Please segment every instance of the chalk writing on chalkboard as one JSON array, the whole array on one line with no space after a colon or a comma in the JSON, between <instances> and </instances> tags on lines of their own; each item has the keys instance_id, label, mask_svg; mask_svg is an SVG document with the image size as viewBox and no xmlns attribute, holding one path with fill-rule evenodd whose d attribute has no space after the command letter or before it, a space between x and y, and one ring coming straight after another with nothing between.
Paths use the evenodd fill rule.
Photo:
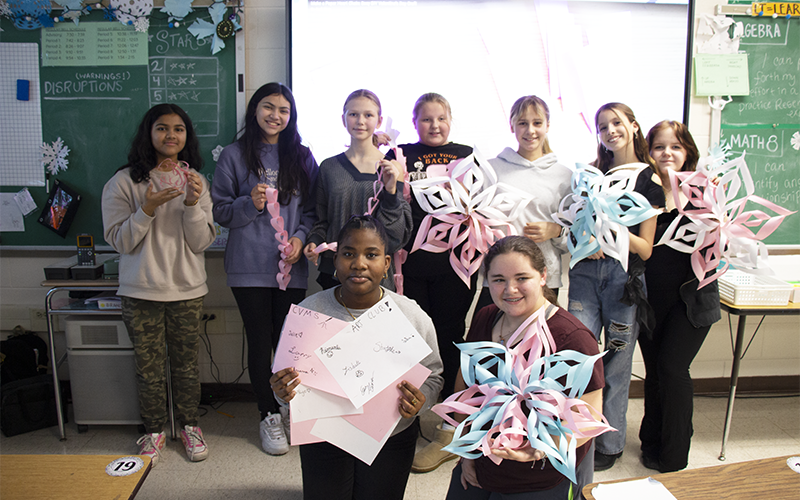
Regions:
<instances>
[{"instance_id":1,"label":"chalk writing on chalkboard","mask_svg":"<svg viewBox=\"0 0 800 500\"><path fill-rule=\"evenodd\" d=\"M747 52L750 83L750 95L735 98L722 112L721 137L736 154L747 151L747 161L755 186L755 194L791 210L800 211L800 156L792 145L792 139L800 130L800 86L798 80L800 73L800 25L795 19L749 18L744 20L744 33L739 48ZM800 215L790 216L765 242L769 244L800 244Z\"/></svg>"},{"instance_id":2,"label":"chalk writing on chalkboard","mask_svg":"<svg viewBox=\"0 0 800 500\"><path fill-rule=\"evenodd\" d=\"M166 102L178 104L192 117L196 132L199 137L216 137L219 133L220 100L219 93L219 74L218 59L214 57L151 57L149 64L149 93L151 106Z\"/></svg>"}]
</instances>

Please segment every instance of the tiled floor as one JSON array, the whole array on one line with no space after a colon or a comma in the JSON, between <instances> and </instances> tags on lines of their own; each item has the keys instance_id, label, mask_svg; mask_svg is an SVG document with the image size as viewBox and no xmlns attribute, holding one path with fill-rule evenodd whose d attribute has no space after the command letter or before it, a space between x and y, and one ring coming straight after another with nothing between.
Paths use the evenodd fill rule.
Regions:
<instances>
[{"instance_id":1,"label":"tiled floor","mask_svg":"<svg viewBox=\"0 0 800 500\"><path fill-rule=\"evenodd\" d=\"M200 423L209 444L210 456L205 462L191 463L186 459L180 441L169 441L160 464L149 474L136 499L297 499L303 498L298 450L294 448L284 457L271 457L261 452L257 428L257 411L254 403L227 403L217 411L209 408ZM737 399L727 453L727 463L800 453L800 397L781 398ZM3 454L132 454L138 452L134 442L139 437L135 426L91 426L86 434L78 434L74 423L68 424L68 440L60 442L56 427L8 438L0 436L0 462ZM727 399L698 397L695 401L694 436L689 467L694 468L723 464L718 459ZM637 431L642 412L642 399L630 401L628 416L628 443L622 458L611 470L595 474L595 481L650 475L651 471L639 464ZM431 473L411 476L405 496L407 500L444 499L454 461ZM425 435L432 436L437 417L429 413L422 421Z\"/></svg>"}]
</instances>

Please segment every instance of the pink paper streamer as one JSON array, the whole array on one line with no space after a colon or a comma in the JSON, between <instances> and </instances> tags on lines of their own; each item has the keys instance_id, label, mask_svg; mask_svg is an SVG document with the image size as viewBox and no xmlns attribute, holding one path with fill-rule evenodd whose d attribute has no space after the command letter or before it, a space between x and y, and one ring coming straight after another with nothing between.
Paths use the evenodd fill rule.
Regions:
<instances>
[{"instance_id":1,"label":"pink paper streamer","mask_svg":"<svg viewBox=\"0 0 800 500\"><path fill-rule=\"evenodd\" d=\"M276 276L277 281L280 289L285 291L291 279L290 272L292 265L286 262L288 255L292 248L292 246L289 242L288 232L285 230L283 217L280 214L280 205L278 201L278 192L276 188L266 187L266 196L267 200L266 207L272 217L270 221L271 225L276 230L275 237L279 243L278 248L281 253L281 259L278 263L279 271Z\"/></svg>"},{"instance_id":2,"label":"pink paper streamer","mask_svg":"<svg viewBox=\"0 0 800 500\"><path fill-rule=\"evenodd\" d=\"M408 252L404 249L400 249L393 256L395 265L395 269L394 280L396 289L396 293L400 295L404 295L404 278L402 272L402 265L407 261Z\"/></svg>"}]
</instances>

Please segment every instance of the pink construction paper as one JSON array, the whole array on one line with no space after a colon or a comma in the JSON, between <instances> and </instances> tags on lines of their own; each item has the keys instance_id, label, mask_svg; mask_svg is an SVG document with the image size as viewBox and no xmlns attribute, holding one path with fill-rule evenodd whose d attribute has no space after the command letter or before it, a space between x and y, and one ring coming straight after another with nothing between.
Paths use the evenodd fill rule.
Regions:
<instances>
[{"instance_id":1,"label":"pink construction paper","mask_svg":"<svg viewBox=\"0 0 800 500\"><path fill-rule=\"evenodd\" d=\"M346 322L293 304L285 320L278 346L276 350L272 369L273 373L288 367L293 367L298 371L301 382L306 386L328 392L341 397L348 397L325 366L314 353L316 349L347 326Z\"/></svg>"},{"instance_id":2,"label":"pink construction paper","mask_svg":"<svg viewBox=\"0 0 800 500\"><path fill-rule=\"evenodd\" d=\"M343 416L343 418L374 439L380 441L390 429L394 428L401 417L399 410L399 400L402 394L397 385L404 380L419 388L432 372L421 364L417 364L363 406L363 414Z\"/></svg>"},{"instance_id":3,"label":"pink construction paper","mask_svg":"<svg viewBox=\"0 0 800 500\"><path fill-rule=\"evenodd\" d=\"M322 442L325 441L310 433L318 419L310 420L299 422L291 422L291 430L290 445L294 446Z\"/></svg>"}]
</instances>

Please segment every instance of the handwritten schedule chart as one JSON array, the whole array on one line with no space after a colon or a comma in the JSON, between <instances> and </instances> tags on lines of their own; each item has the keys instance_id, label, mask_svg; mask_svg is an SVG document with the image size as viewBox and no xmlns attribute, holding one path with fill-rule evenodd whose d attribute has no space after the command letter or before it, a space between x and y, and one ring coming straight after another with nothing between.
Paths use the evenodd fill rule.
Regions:
<instances>
[{"instance_id":1,"label":"handwritten schedule chart","mask_svg":"<svg viewBox=\"0 0 800 500\"><path fill-rule=\"evenodd\" d=\"M42 29L42 66L101 66L146 65L148 61L148 41L147 34L138 32L133 28L116 23L99 23L85 22L78 25L64 23L52 28Z\"/></svg>"}]
</instances>

